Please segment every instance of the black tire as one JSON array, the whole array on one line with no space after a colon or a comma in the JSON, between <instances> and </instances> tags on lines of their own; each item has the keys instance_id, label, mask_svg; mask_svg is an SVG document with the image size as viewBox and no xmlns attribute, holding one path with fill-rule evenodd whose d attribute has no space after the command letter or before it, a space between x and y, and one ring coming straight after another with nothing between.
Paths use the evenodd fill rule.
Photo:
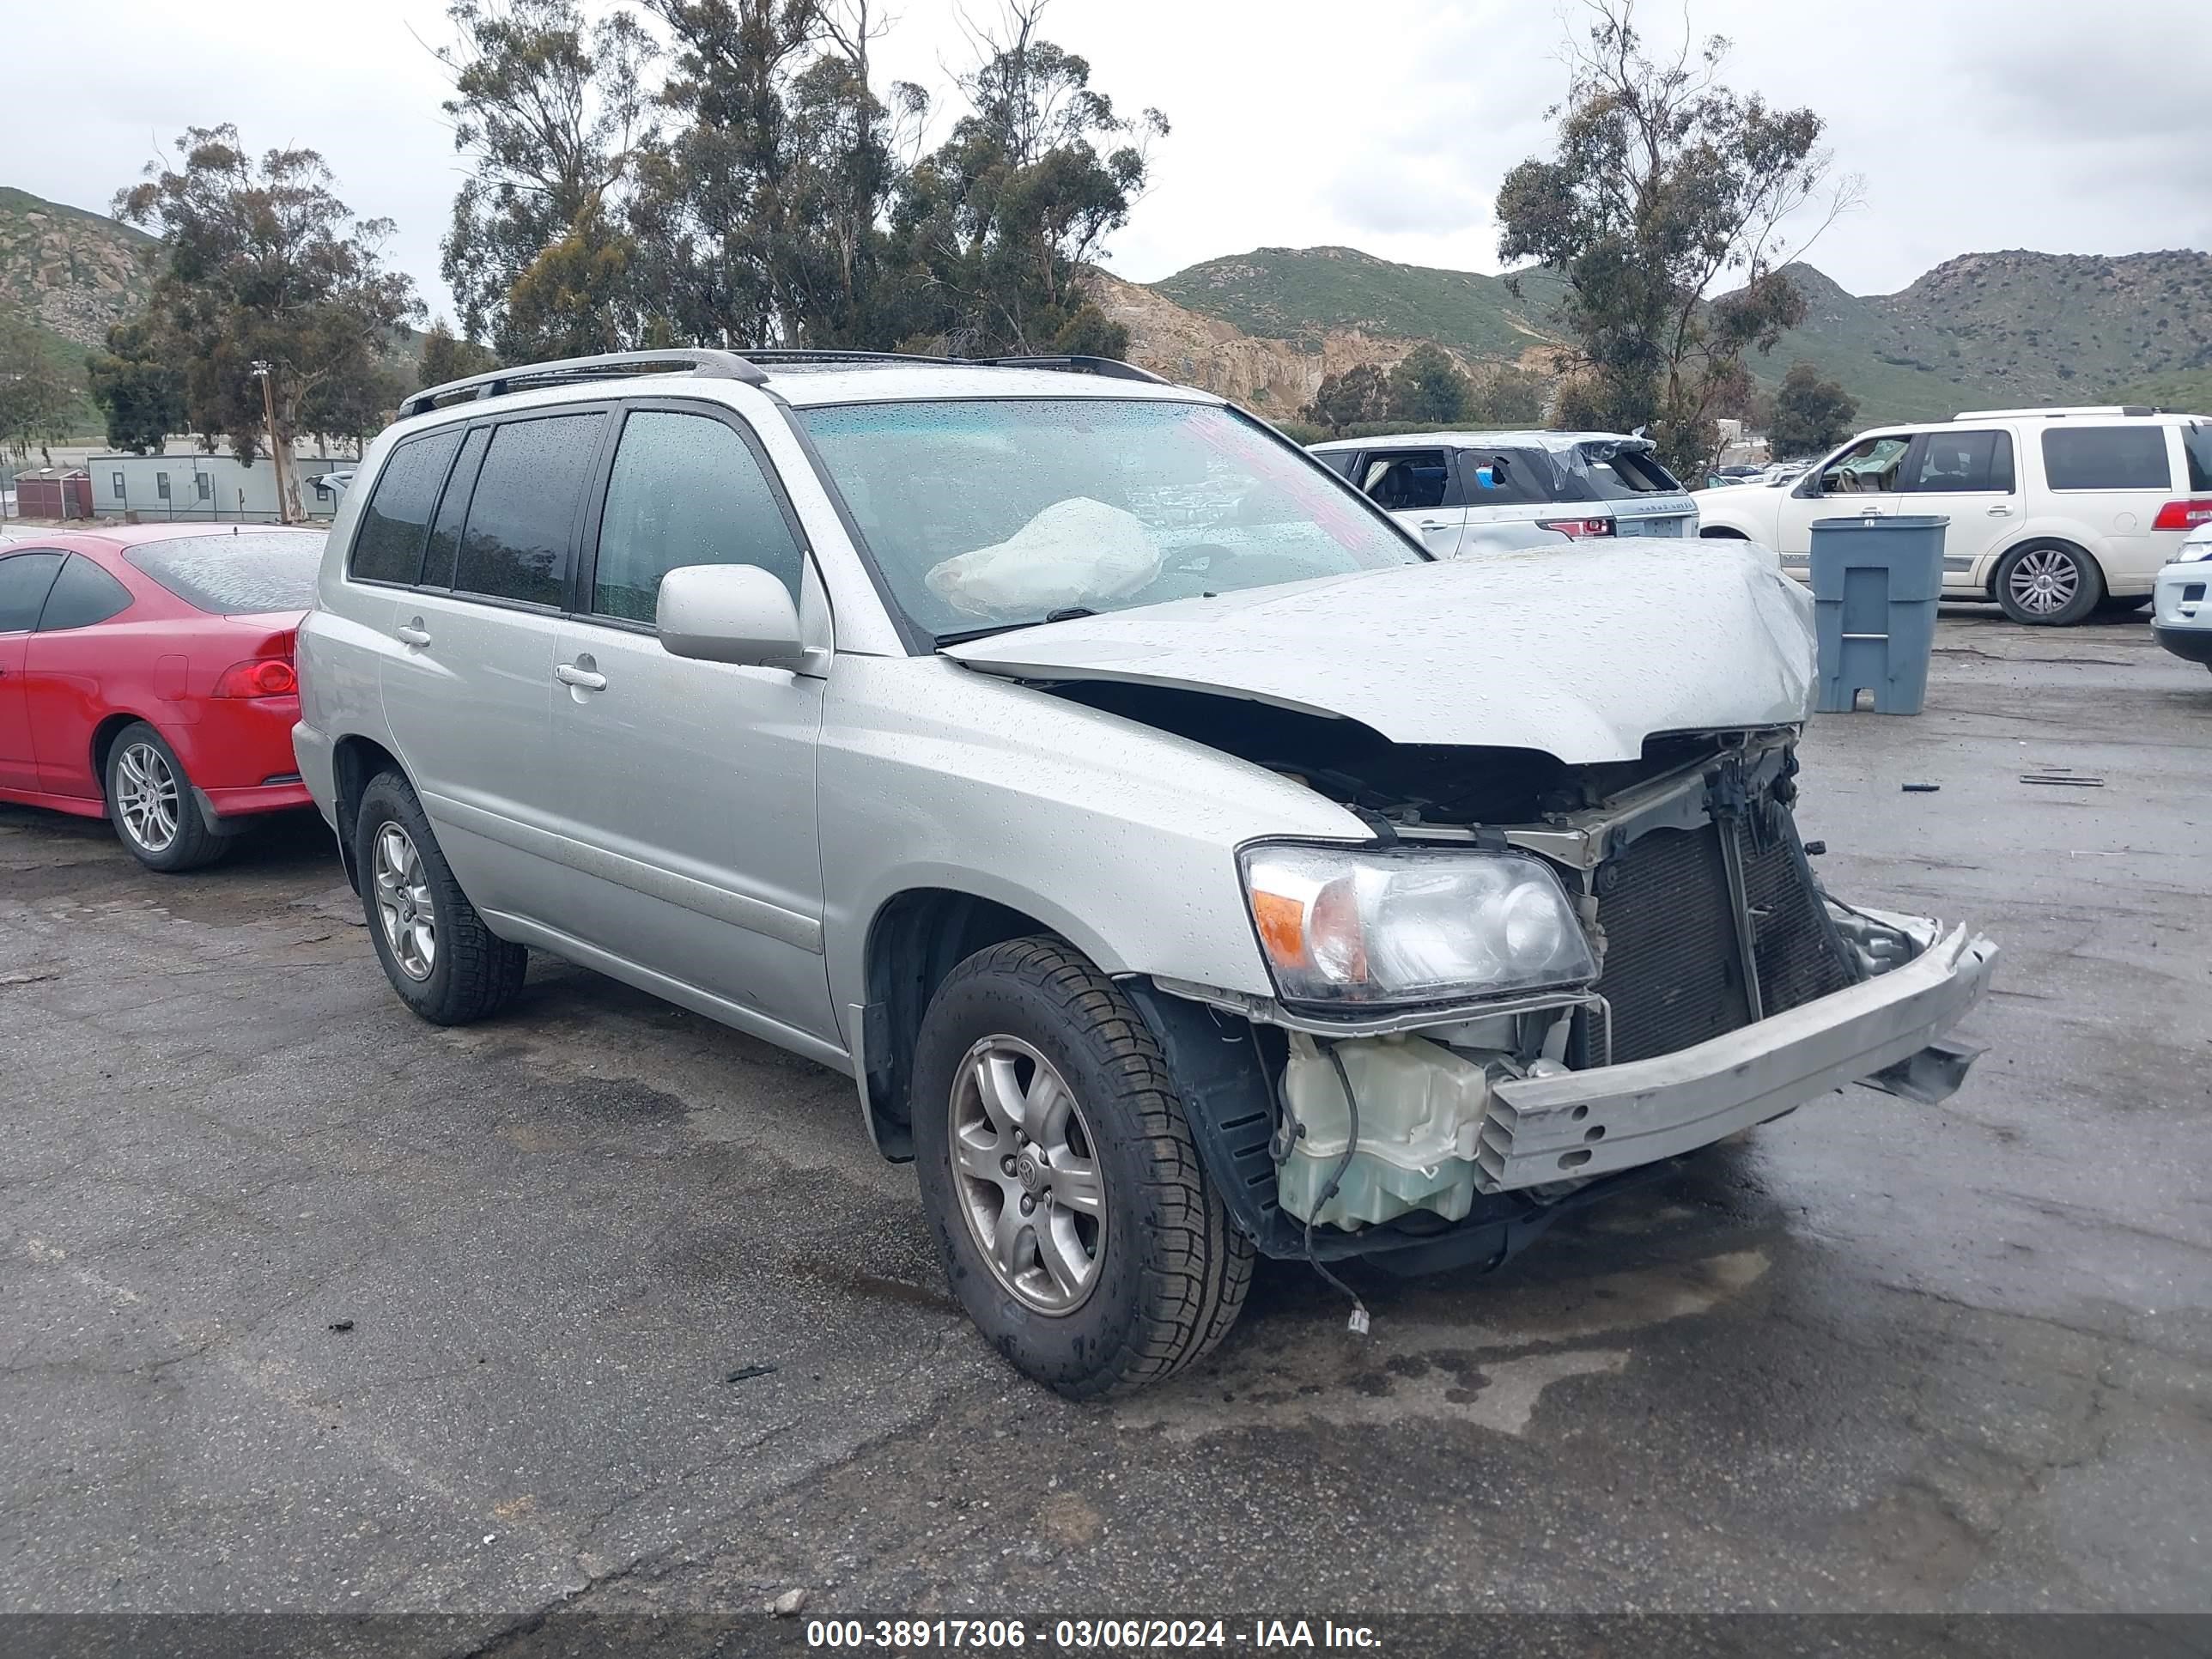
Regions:
<instances>
[{"instance_id":1,"label":"black tire","mask_svg":"<svg viewBox=\"0 0 2212 1659\"><path fill-rule=\"evenodd\" d=\"M398 774L386 771L375 776L364 789L355 825L355 856L368 931L387 977L403 1001L418 1016L442 1026L465 1024L492 1015L511 1002L522 987L529 959L526 947L500 939L486 927L455 880L411 787ZM379 898L377 848L387 825L400 830L419 860L421 882L432 902L434 949L428 953L426 974L403 966Z\"/></svg>"},{"instance_id":2,"label":"black tire","mask_svg":"<svg viewBox=\"0 0 2212 1659\"><path fill-rule=\"evenodd\" d=\"M2008 620L2028 626L2070 626L2087 619L2105 599L2106 591L2101 570L2094 559L2081 549L2063 542L2034 542L2008 550L1999 561L1993 580L1995 596ZM2071 593L2060 603L2057 591L2036 592L2034 578L2047 574L2060 585L2059 591L2070 582Z\"/></svg>"},{"instance_id":3,"label":"black tire","mask_svg":"<svg viewBox=\"0 0 2212 1659\"><path fill-rule=\"evenodd\" d=\"M108 747L103 782L110 821L124 847L147 868L163 873L177 873L204 867L220 860L229 850L230 840L209 827L186 772L171 747L152 725L140 720L123 728ZM149 818L136 804L151 789L159 793L165 782L171 829L164 841L158 817Z\"/></svg>"},{"instance_id":4,"label":"black tire","mask_svg":"<svg viewBox=\"0 0 2212 1659\"><path fill-rule=\"evenodd\" d=\"M1216 1346L1235 1322L1250 1285L1254 1253L1211 1187L1163 1053L1140 1015L1105 975L1061 941L1031 937L996 945L962 962L939 988L924 1018L913 1066L913 1129L921 1188L954 1292L988 1341L1020 1371L1074 1400L1131 1390L1168 1377ZM1075 1097L1100 1186L1103 1225L1088 1297L1065 1313L1040 1313L1000 1279L971 1228L951 1159L953 1085L977 1043L1009 1036L1049 1060Z\"/></svg>"}]
</instances>

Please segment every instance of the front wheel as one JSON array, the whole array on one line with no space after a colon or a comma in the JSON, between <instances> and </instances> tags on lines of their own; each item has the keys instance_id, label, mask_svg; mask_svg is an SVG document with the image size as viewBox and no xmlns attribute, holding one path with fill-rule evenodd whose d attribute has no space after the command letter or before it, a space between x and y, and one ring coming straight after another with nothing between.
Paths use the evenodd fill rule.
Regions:
<instances>
[{"instance_id":1,"label":"front wheel","mask_svg":"<svg viewBox=\"0 0 2212 1659\"><path fill-rule=\"evenodd\" d=\"M224 856L231 843L208 825L185 769L170 745L150 724L141 721L124 728L108 749L106 787L110 819L123 845L146 867L166 874L210 866Z\"/></svg>"},{"instance_id":2,"label":"front wheel","mask_svg":"<svg viewBox=\"0 0 2212 1659\"><path fill-rule=\"evenodd\" d=\"M920 1185L954 1292L985 1336L1018 1369L1071 1398L1090 1398L1140 1387L1173 1374L1216 1346L1235 1322L1249 1285L1254 1254L1211 1188L1163 1054L1140 1015L1105 975L1060 940L1033 937L992 946L957 966L932 999L917 1043L911 1105Z\"/></svg>"},{"instance_id":3,"label":"front wheel","mask_svg":"<svg viewBox=\"0 0 2212 1659\"><path fill-rule=\"evenodd\" d=\"M2001 558L1994 576L1995 594L2006 616L2015 623L2029 625L2066 626L2080 623L2090 616L2105 599L2105 583L2096 561L2081 549L2062 543L2041 543L2014 549Z\"/></svg>"}]
</instances>

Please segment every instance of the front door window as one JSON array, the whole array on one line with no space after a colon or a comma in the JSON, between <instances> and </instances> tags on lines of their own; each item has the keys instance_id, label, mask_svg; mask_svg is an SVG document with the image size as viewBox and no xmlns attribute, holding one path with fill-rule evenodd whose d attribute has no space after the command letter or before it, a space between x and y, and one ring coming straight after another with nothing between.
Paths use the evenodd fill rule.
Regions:
<instances>
[{"instance_id":1,"label":"front door window","mask_svg":"<svg viewBox=\"0 0 2212 1659\"><path fill-rule=\"evenodd\" d=\"M1826 462L1818 475L1817 492L1831 495L1895 493L1900 465L1910 445L1909 436L1889 435L1864 439Z\"/></svg>"}]
</instances>

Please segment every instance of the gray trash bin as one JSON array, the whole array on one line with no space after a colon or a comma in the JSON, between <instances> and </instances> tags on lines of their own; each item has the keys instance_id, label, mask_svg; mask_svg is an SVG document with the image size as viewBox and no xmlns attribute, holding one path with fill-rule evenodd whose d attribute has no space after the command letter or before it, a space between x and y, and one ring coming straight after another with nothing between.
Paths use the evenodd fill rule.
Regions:
<instances>
[{"instance_id":1,"label":"gray trash bin","mask_svg":"<svg viewBox=\"0 0 2212 1659\"><path fill-rule=\"evenodd\" d=\"M1858 690L1871 690L1876 713L1915 715L1923 710L1942 577L1947 517L1935 515L1829 517L1811 526L1810 571L1816 607L1819 688L1817 708L1821 713L1853 711Z\"/></svg>"}]
</instances>

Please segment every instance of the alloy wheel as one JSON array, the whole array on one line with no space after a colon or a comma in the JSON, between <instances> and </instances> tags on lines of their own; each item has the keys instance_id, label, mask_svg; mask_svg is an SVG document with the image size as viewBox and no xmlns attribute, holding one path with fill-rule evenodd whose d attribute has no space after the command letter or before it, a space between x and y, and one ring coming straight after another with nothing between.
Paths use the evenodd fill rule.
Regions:
<instances>
[{"instance_id":1,"label":"alloy wheel","mask_svg":"<svg viewBox=\"0 0 2212 1659\"><path fill-rule=\"evenodd\" d=\"M157 854L166 851L176 840L180 826L181 793L175 773L162 753L148 743L133 743L124 750L116 763L118 817L134 842L145 852Z\"/></svg>"},{"instance_id":2,"label":"alloy wheel","mask_svg":"<svg viewBox=\"0 0 2212 1659\"><path fill-rule=\"evenodd\" d=\"M374 901L386 945L402 972L414 981L427 981L434 969L437 948L434 906L418 848L401 824L388 822L380 827L375 838L372 876Z\"/></svg>"},{"instance_id":3,"label":"alloy wheel","mask_svg":"<svg viewBox=\"0 0 2212 1659\"><path fill-rule=\"evenodd\" d=\"M1027 1305L1046 1315L1064 1316L1084 1305L1097 1284L1105 1245L1103 1179L1096 1147L1073 1092L1052 1063L1029 1043L998 1034L975 1043L955 1073L949 1103L952 1170L962 1212L972 1237L999 1283Z\"/></svg>"},{"instance_id":4,"label":"alloy wheel","mask_svg":"<svg viewBox=\"0 0 2212 1659\"><path fill-rule=\"evenodd\" d=\"M2073 556L2056 548L2040 548L2023 552L2014 562L2006 580L2009 593L2021 610L2039 616L2057 614L2074 602L2080 589L2081 574Z\"/></svg>"}]
</instances>

